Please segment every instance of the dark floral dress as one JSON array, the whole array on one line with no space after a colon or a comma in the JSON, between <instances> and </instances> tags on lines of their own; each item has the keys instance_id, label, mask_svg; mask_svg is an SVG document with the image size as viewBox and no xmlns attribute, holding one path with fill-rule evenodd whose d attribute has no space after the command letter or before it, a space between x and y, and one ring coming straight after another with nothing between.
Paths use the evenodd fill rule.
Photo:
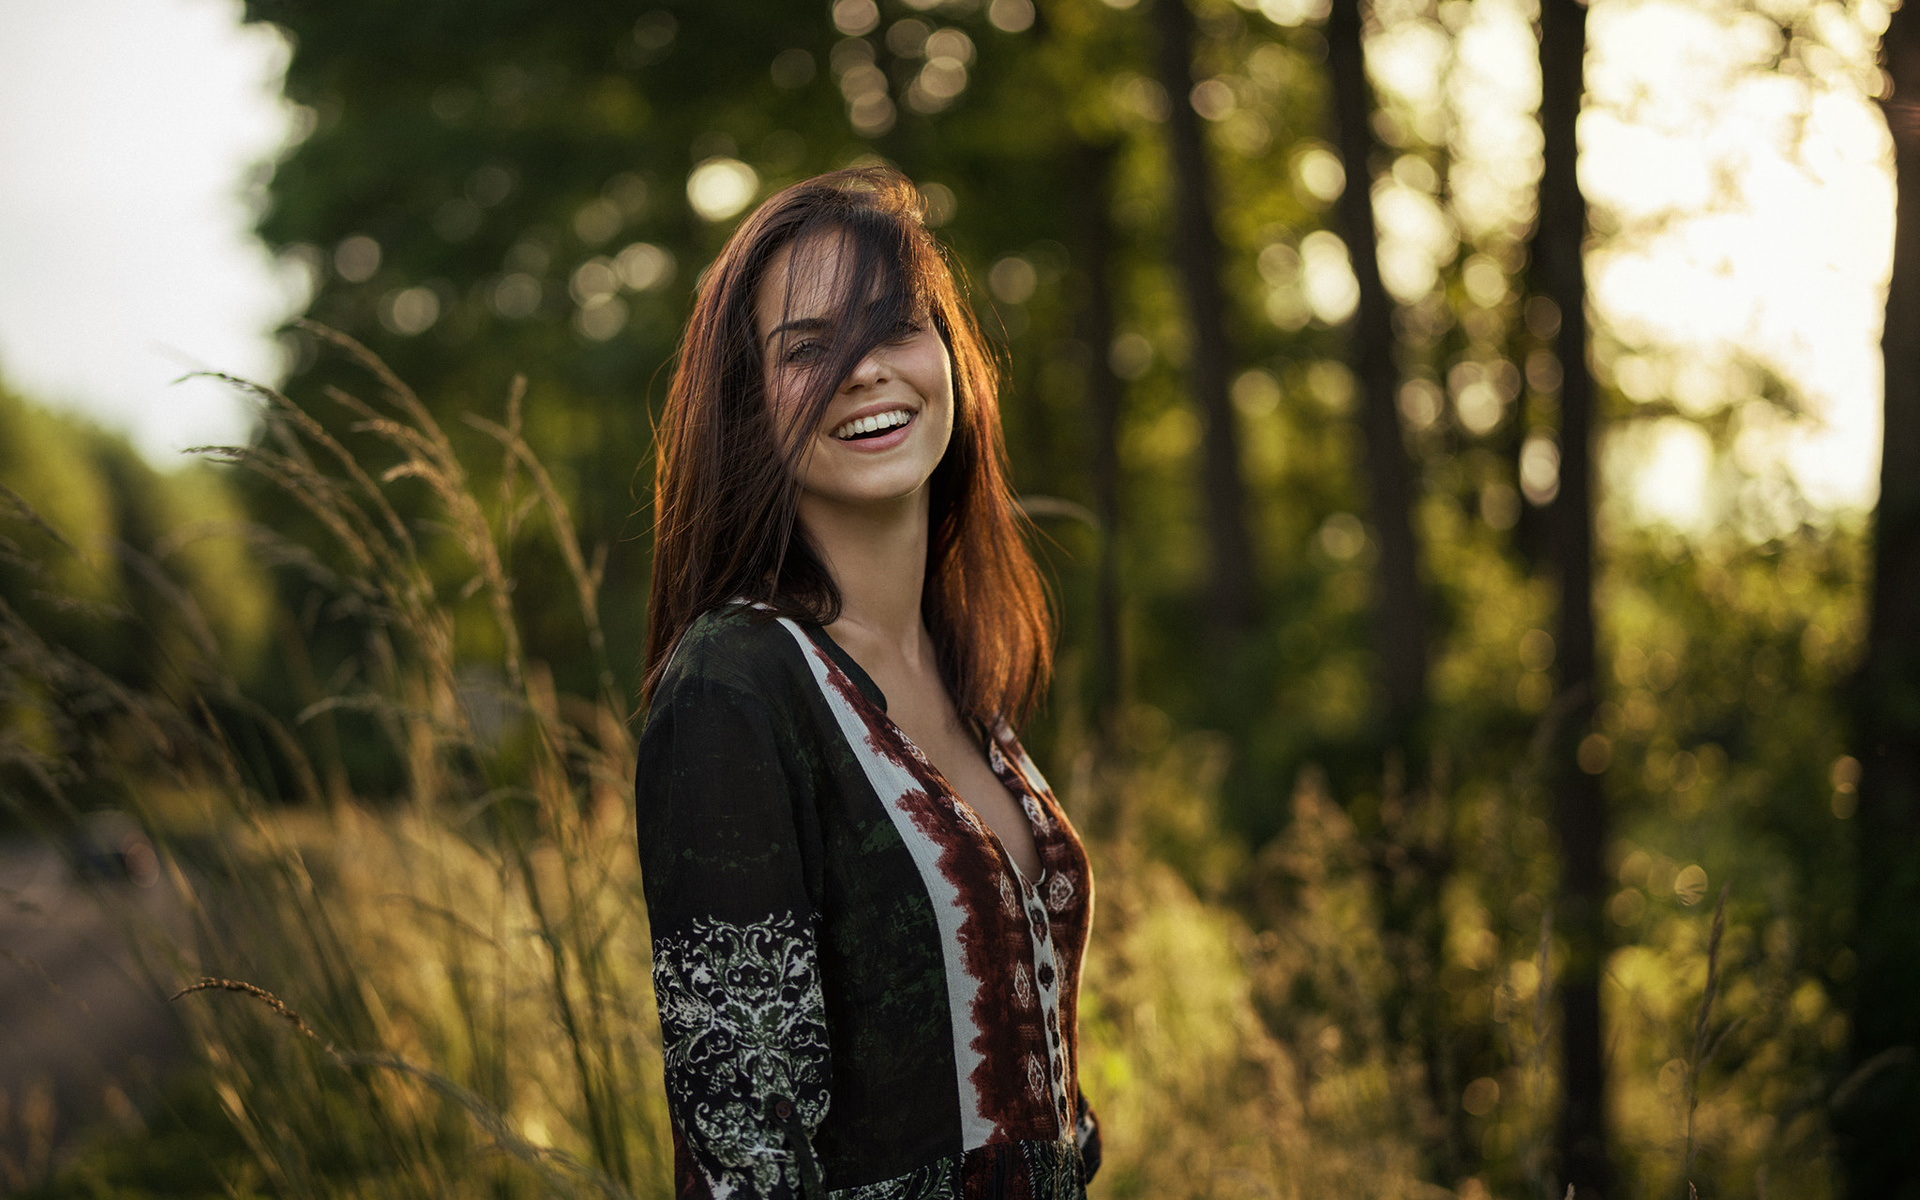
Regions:
<instances>
[{"instance_id":1,"label":"dark floral dress","mask_svg":"<svg viewBox=\"0 0 1920 1200\"><path fill-rule=\"evenodd\" d=\"M1086 853L1053 795L1004 722L985 744L989 765L1025 810L1044 869L1026 880L992 833L886 715L884 696L823 631L737 606L704 615L688 629L658 687L640 744L637 784L638 828L680 1197L1081 1198L1100 1156L1097 1127L1076 1080L1076 997L1093 904Z\"/></svg>"}]
</instances>

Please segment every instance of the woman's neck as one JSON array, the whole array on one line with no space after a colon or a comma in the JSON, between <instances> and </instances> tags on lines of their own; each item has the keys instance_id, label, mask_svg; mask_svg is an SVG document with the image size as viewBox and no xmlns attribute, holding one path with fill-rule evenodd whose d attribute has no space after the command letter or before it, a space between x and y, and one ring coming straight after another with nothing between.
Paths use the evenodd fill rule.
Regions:
<instances>
[{"instance_id":1,"label":"woman's neck","mask_svg":"<svg viewBox=\"0 0 1920 1200\"><path fill-rule=\"evenodd\" d=\"M929 493L924 486L911 496L889 504L842 505L806 492L800 499L799 518L811 545L821 557L841 596L840 614L827 631L844 645L853 642L900 657L917 668L931 647L922 619L921 606L928 548Z\"/></svg>"}]
</instances>

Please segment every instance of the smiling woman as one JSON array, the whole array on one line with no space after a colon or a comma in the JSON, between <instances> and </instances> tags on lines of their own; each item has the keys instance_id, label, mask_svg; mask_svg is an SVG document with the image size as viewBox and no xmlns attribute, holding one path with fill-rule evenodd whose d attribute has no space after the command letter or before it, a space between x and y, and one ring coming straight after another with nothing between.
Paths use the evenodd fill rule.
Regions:
<instances>
[{"instance_id":1,"label":"smiling woman","mask_svg":"<svg viewBox=\"0 0 1920 1200\"><path fill-rule=\"evenodd\" d=\"M1080 1197L1100 1158L1097 1126L1078 1089L1076 1000L1093 899L1086 853L1013 729L1046 683L1051 630L1003 468L994 372L910 184L888 171L848 171L804 182L772 198L742 224L707 275L691 318L666 413L656 479L656 546L648 656L648 712L636 777L638 822L680 1196Z\"/></svg>"}]
</instances>

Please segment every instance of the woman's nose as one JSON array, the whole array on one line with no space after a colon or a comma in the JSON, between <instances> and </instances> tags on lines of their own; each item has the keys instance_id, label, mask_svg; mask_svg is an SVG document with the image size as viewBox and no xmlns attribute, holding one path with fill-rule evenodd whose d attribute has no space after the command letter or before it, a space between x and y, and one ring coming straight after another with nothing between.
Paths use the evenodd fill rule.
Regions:
<instances>
[{"instance_id":1,"label":"woman's nose","mask_svg":"<svg viewBox=\"0 0 1920 1200\"><path fill-rule=\"evenodd\" d=\"M875 347L858 360L848 374L842 385L842 391L850 391L866 386L876 385L888 379L888 371L879 347Z\"/></svg>"}]
</instances>

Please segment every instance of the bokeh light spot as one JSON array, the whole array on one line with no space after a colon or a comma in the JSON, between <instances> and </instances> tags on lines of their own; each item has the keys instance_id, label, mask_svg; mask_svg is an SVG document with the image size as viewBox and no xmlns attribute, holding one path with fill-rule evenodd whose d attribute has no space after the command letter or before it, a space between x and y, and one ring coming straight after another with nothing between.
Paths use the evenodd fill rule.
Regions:
<instances>
[{"instance_id":1,"label":"bokeh light spot","mask_svg":"<svg viewBox=\"0 0 1920 1200\"><path fill-rule=\"evenodd\" d=\"M1481 1077L1468 1084L1463 1093L1462 1108L1471 1115L1483 1117L1491 1113L1498 1103L1500 1092L1498 1082L1489 1077Z\"/></svg>"},{"instance_id":2,"label":"bokeh light spot","mask_svg":"<svg viewBox=\"0 0 1920 1200\"><path fill-rule=\"evenodd\" d=\"M1585 774L1600 775L1605 773L1612 761L1612 742L1603 734L1594 732L1588 734L1580 743L1576 751L1576 763Z\"/></svg>"},{"instance_id":3,"label":"bokeh light spot","mask_svg":"<svg viewBox=\"0 0 1920 1200\"><path fill-rule=\"evenodd\" d=\"M1119 335L1114 339L1109 351L1109 366L1117 376L1125 380L1136 380L1143 376L1154 360L1154 348L1147 338L1136 332L1127 332Z\"/></svg>"},{"instance_id":4,"label":"bokeh light spot","mask_svg":"<svg viewBox=\"0 0 1920 1200\"><path fill-rule=\"evenodd\" d=\"M861 37L871 32L879 25L880 15L874 0L836 0L831 11L833 24L843 34L850 37Z\"/></svg>"},{"instance_id":5,"label":"bokeh light spot","mask_svg":"<svg viewBox=\"0 0 1920 1200\"><path fill-rule=\"evenodd\" d=\"M1317 230L1302 238L1300 251L1304 267L1304 293L1314 316L1329 325L1338 325L1351 316L1358 303L1359 289L1351 267L1346 246L1337 235L1325 230Z\"/></svg>"},{"instance_id":6,"label":"bokeh light spot","mask_svg":"<svg viewBox=\"0 0 1920 1200\"><path fill-rule=\"evenodd\" d=\"M1444 395L1437 383L1428 379L1417 378L1407 380L1398 391L1398 407L1407 424L1416 431L1424 431L1433 427L1442 413Z\"/></svg>"},{"instance_id":7,"label":"bokeh light spot","mask_svg":"<svg viewBox=\"0 0 1920 1200\"><path fill-rule=\"evenodd\" d=\"M629 313L626 303L614 295L598 295L575 311L574 326L583 336L595 341L605 341L615 336L627 323Z\"/></svg>"},{"instance_id":8,"label":"bokeh light spot","mask_svg":"<svg viewBox=\"0 0 1920 1200\"><path fill-rule=\"evenodd\" d=\"M975 56L975 49L971 38L961 30L953 28L943 28L933 32L926 40L923 51L928 58L945 57L952 58L966 65L972 64Z\"/></svg>"},{"instance_id":9,"label":"bokeh light spot","mask_svg":"<svg viewBox=\"0 0 1920 1200\"><path fill-rule=\"evenodd\" d=\"M963 91L967 82L967 71L965 65L958 59L946 56L930 58L917 76L916 85L921 92L934 101L943 103L951 101Z\"/></svg>"},{"instance_id":10,"label":"bokeh light spot","mask_svg":"<svg viewBox=\"0 0 1920 1200\"><path fill-rule=\"evenodd\" d=\"M686 190L689 201L697 214L708 222L724 220L741 212L752 200L759 186L758 174L750 166L733 158L716 157L700 162L689 175Z\"/></svg>"},{"instance_id":11,"label":"bokeh light spot","mask_svg":"<svg viewBox=\"0 0 1920 1200\"><path fill-rule=\"evenodd\" d=\"M1020 33L1030 28L1035 21L1035 10L1031 0L992 0L988 8L988 21L997 29L1006 33ZM1114 4L1114 0L1106 0L1113 7L1129 7L1130 5Z\"/></svg>"},{"instance_id":12,"label":"bokeh light spot","mask_svg":"<svg viewBox=\"0 0 1920 1200\"><path fill-rule=\"evenodd\" d=\"M1675 878L1673 886L1676 897L1685 905L1692 906L1699 904L1705 897L1710 882L1707 872L1697 864L1690 864L1680 870Z\"/></svg>"},{"instance_id":13,"label":"bokeh light spot","mask_svg":"<svg viewBox=\"0 0 1920 1200\"><path fill-rule=\"evenodd\" d=\"M381 300L379 314L382 324L392 332L404 336L414 336L423 333L439 320L442 304L433 289L423 286L415 286L391 292Z\"/></svg>"},{"instance_id":14,"label":"bokeh light spot","mask_svg":"<svg viewBox=\"0 0 1920 1200\"><path fill-rule=\"evenodd\" d=\"M1528 501L1537 506L1543 506L1551 502L1558 493L1560 460L1557 444L1546 434L1536 433L1529 436L1522 446L1519 463L1521 489Z\"/></svg>"},{"instance_id":15,"label":"bokeh light spot","mask_svg":"<svg viewBox=\"0 0 1920 1200\"><path fill-rule=\"evenodd\" d=\"M1323 203L1331 203L1341 195L1346 185L1346 173L1338 157L1328 147L1312 145L1297 155L1293 163L1294 174L1300 189L1313 199Z\"/></svg>"},{"instance_id":16,"label":"bokeh light spot","mask_svg":"<svg viewBox=\"0 0 1920 1200\"><path fill-rule=\"evenodd\" d=\"M1518 651L1520 662L1528 671L1543 672L1552 666L1556 655L1556 649L1553 637L1543 629L1534 628L1526 631L1519 640Z\"/></svg>"},{"instance_id":17,"label":"bokeh light spot","mask_svg":"<svg viewBox=\"0 0 1920 1200\"><path fill-rule=\"evenodd\" d=\"M343 280L352 283L360 283L368 280L378 271L382 260L382 251L379 243L369 236L357 233L342 239L336 246L333 257L334 269Z\"/></svg>"},{"instance_id":18,"label":"bokeh light spot","mask_svg":"<svg viewBox=\"0 0 1920 1200\"><path fill-rule=\"evenodd\" d=\"M1259 9L1268 20L1283 27L1292 27L1324 21L1330 9L1329 0L1259 0Z\"/></svg>"},{"instance_id":19,"label":"bokeh light spot","mask_svg":"<svg viewBox=\"0 0 1920 1200\"><path fill-rule=\"evenodd\" d=\"M938 227L952 220L958 209L958 200L952 188L940 183L923 183L918 186L924 202L925 220L929 226Z\"/></svg>"},{"instance_id":20,"label":"bokeh light spot","mask_svg":"<svg viewBox=\"0 0 1920 1200\"><path fill-rule=\"evenodd\" d=\"M1201 81L1192 88L1189 98L1191 106L1202 117L1211 121L1223 121L1235 112L1236 100L1231 86L1221 79L1214 78Z\"/></svg>"},{"instance_id":21,"label":"bokeh light spot","mask_svg":"<svg viewBox=\"0 0 1920 1200\"><path fill-rule=\"evenodd\" d=\"M892 129L896 119L896 109L890 97L883 91L870 91L849 105L849 120L856 132L868 137L878 137Z\"/></svg>"},{"instance_id":22,"label":"bokeh light spot","mask_svg":"<svg viewBox=\"0 0 1920 1200\"><path fill-rule=\"evenodd\" d=\"M1037 285L1037 274L1031 263L1018 256L1006 256L995 262L989 271L989 286L996 298L1007 304L1022 304L1032 297Z\"/></svg>"},{"instance_id":23,"label":"bokeh light spot","mask_svg":"<svg viewBox=\"0 0 1920 1200\"><path fill-rule=\"evenodd\" d=\"M1351 410L1357 391L1357 384L1351 371L1343 361L1326 359L1313 362L1306 368L1305 377L1307 390L1330 414L1341 415Z\"/></svg>"},{"instance_id":24,"label":"bokeh light spot","mask_svg":"<svg viewBox=\"0 0 1920 1200\"><path fill-rule=\"evenodd\" d=\"M611 260L600 256L585 262L576 268L569 281L569 292L577 305L585 306L605 297L613 295L619 290L622 281Z\"/></svg>"},{"instance_id":25,"label":"bokeh light spot","mask_svg":"<svg viewBox=\"0 0 1920 1200\"><path fill-rule=\"evenodd\" d=\"M1365 527L1353 513L1337 512L1328 517L1322 524L1316 537L1322 550L1330 557L1338 561L1345 562L1359 555L1366 545Z\"/></svg>"},{"instance_id":26,"label":"bokeh light spot","mask_svg":"<svg viewBox=\"0 0 1920 1200\"><path fill-rule=\"evenodd\" d=\"M632 291L647 291L669 282L675 273L676 265L674 256L664 248L650 243L636 242L622 249L612 262L622 284Z\"/></svg>"},{"instance_id":27,"label":"bokeh light spot","mask_svg":"<svg viewBox=\"0 0 1920 1200\"><path fill-rule=\"evenodd\" d=\"M493 309L501 318L509 320L521 320L531 316L538 310L543 296L543 288L538 278L523 272L513 272L501 278L491 290L490 301Z\"/></svg>"},{"instance_id":28,"label":"bokeh light spot","mask_svg":"<svg viewBox=\"0 0 1920 1200\"><path fill-rule=\"evenodd\" d=\"M572 223L575 234L584 244L599 245L613 237L624 224L624 214L618 205L606 198L598 198L580 207L576 212Z\"/></svg>"},{"instance_id":29,"label":"bokeh light spot","mask_svg":"<svg viewBox=\"0 0 1920 1200\"><path fill-rule=\"evenodd\" d=\"M1245 416L1256 419L1271 414L1278 408L1282 395L1280 384L1271 372L1257 367L1240 373L1232 383L1231 397L1237 409Z\"/></svg>"},{"instance_id":30,"label":"bokeh light spot","mask_svg":"<svg viewBox=\"0 0 1920 1200\"><path fill-rule=\"evenodd\" d=\"M770 75L776 86L789 90L797 89L812 81L817 72L814 56L803 48L789 48L779 53L774 59L770 68Z\"/></svg>"},{"instance_id":31,"label":"bokeh light spot","mask_svg":"<svg viewBox=\"0 0 1920 1200\"><path fill-rule=\"evenodd\" d=\"M915 18L908 18L894 22L888 29L884 40L889 51L900 57L920 57L924 51L930 31L926 23Z\"/></svg>"}]
</instances>

